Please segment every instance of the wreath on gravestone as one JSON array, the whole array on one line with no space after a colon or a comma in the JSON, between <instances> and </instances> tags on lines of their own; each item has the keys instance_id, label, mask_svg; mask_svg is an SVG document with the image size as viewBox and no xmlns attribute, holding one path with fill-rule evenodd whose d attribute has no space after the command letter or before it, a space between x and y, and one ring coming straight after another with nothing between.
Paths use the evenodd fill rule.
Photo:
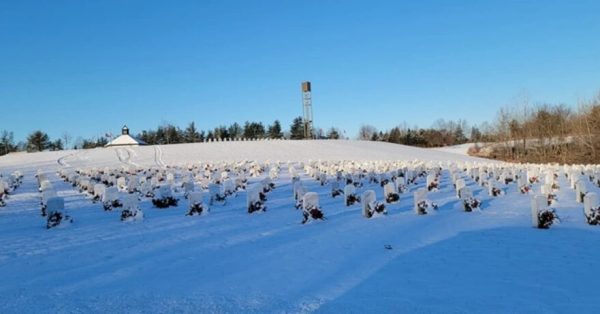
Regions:
<instances>
[{"instance_id":1,"label":"wreath on gravestone","mask_svg":"<svg viewBox=\"0 0 600 314\"><path fill-rule=\"evenodd\" d=\"M100 201L101 198L100 195L94 195L92 199L92 202L95 203L99 201Z\"/></svg>"},{"instance_id":2,"label":"wreath on gravestone","mask_svg":"<svg viewBox=\"0 0 600 314\"><path fill-rule=\"evenodd\" d=\"M70 216L66 215L65 214L64 218L62 213L58 211L53 211L48 215L47 222L47 226L46 224L47 229L49 229L55 227L59 225L64 221L71 222L72 224L73 220Z\"/></svg>"},{"instance_id":3,"label":"wreath on gravestone","mask_svg":"<svg viewBox=\"0 0 600 314\"><path fill-rule=\"evenodd\" d=\"M257 211L266 211L266 207L261 201L257 201L251 203L248 208L248 212L249 214L253 213Z\"/></svg>"},{"instance_id":4,"label":"wreath on gravestone","mask_svg":"<svg viewBox=\"0 0 600 314\"><path fill-rule=\"evenodd\" d=\"M529 185L525 185L520 188L520 192L523 194L528 194L530 192L531 188Z\"/></svg>"},{"instance_id":5,"label":"wreath on gravestone","mask_svg":"<svg viewBox=\"0 0 600 314\"><path fill-rule=\"evenodd\" d=\"M220 202L224 202L226 199L226 195L219 193L215 194L214 197L215 201Z\"/></svg>"},{"instance_id":6,"label":"wreath on gravestone","mask_svg":"<svg viewBox=\"0 0 600 314\"><path fill-rule=\"evenodd\" d=\"M480 204L481 204L479 200L474 198L468 198L463 201L464 206L464 210L467 212L471 212L475 209L479 208Z\"/></svg>"},{"instance_id":7,"label":"wreath on gravestone","mask_svg":"<svg viewBox=\"0 0 600 314\"><path fill-rule=\"evenodd\" d=\"M417 205L417 212L419 215L423 215L427 214L427 210L428 206L427 202L423 200L424 201L420 201Z\"/></svg>"},{"instance_id":8,"label":"wreath on gravestone","mask_svg":"<svg viewBox=\"0 0 600 314\"><path fill-rule=\"evenodd\" d=\"M387 213L385 209L385 205L382 203L376 201L370 204L369 204L366 218L372 218L376 213L378 214L382 214L387 215Z\"/></svg>"},{"instance_id":9,"label":"wreath on gravestone","mask_svg":"<svg viewBox=\"0 0 600 314\"><path fill-rule=\"evenodd\" d=\"M105 211L109 211L113 209L114 208L119 208L123 206L123 205L118 199L112 201L103 203L103 207Z\"/></svg>"},{"instance_id":10,"label":"wreath on gravestone","mask_svg":"<svg viewBox=\"0 0 600 314\"><path fill-rule=\"evenodd\" d=\"M170 206L177 206L178 202L179 201L175 198L171 196L170 197L166 197L158 199L157 198L153 199L152 200L153 205L158 208L166 208Z\"/></svg>"},{"instance_id":11,"label":"wreath on gravestone","mask_svg":"<svg viewBox=\"0 0 600 314\"><path fill-rule=\"evenodd\" d=\"M202 214L204 211L204 207L201 203L197 203L192 205L191 205L189 210L187 214L185 215L187 216L202 215Z\"/></svg>"},{"instance_id":12,"label":"wreath on gravestone","mask_svg":"<svg viewBox=\"0 0 600 314\"><path fill-rule=\"evenodd\" d=\"M400 196L396 193L389 193L386 197L386 202L389 203L393 203L399 201Z\"/></svg>"},{"instance_id":13,"label":"wreath on gravestone","mask_svg":"<svg viewBox=\"0 0 600 314\"><path fill-rule=\"evenodd\" d=\"M437 210L438 207L436 203L431 202L431 203L426 200L424 200L417 203L417 211L419 215L423 215L428 214L428 208L431 206L432 209Z\"/></svg>"},{"instance_id":14,"label":"wreath on gravestone","mask_svg":"<svg viewBox=\"0 0 600 314\"><path fill-rule=\"evenodd\" d=\"M438 189L439 184L438 183L437 181L434 181L430 183L428 187L428 191L432 191L434 189Z\"/></svg>"},{"instance_id":15,"label":"wreath on gravestone","mask_svg":"<svg viewBox=\"0 0 600 314\"><path fill-rule=\"evenodd\" d=\"M355 194L349 194L346 200L346 206L348 206L352 205L356 203L360 203L361 200L360 197Z\"/></svg>"},{"instance_id":16,"label":"wreath on gravestone","mask_svg":"<svg viewBox=\"0 0 600 314\"><path fill-rule=\"evenodd\" d=\"M591 225L596 225L600 224L600 207L594 207L596 208L591 208L591 214L586 216L587 223Z\"/></svg>"},{"instance_id":17,"label":"wreath on gravestone","mask_svg":"<svg viewBox=\"0 0 600 314\"><path fill-rule=\"evenodd\" d=\"M543 229L547 229L553 224L555 220L559 221L559 218L556 213L554 209L548 209L544 210L541 210L538 214L538 228Z\"/></svg>"},{"instance_id":18,"label":"wreath on gravestone","mask_svg":"<svg viewBox=\"0 0 600 314\"><path fill-rule=\"evenodd\" d=\"M315 206L312 206L308 208L303 212L303 219L302 224L304 224L309 220L307 219L311 218L314 220L324 220L324 215L321 209Z\"/></svg>"},{"instance_id":19,"label":"wreath on gravestone","mask_svg":"<svg viewBox=\"0 0 600 314\"><path fill-rule=\"evenodd\" d=\"M120 220L123 221L124 221L130 218L134 218L138 215L139 211L138 210L124 209L121 213Z\"/></svg>"},{"instance_id":20,"label":"wreath on gravestone","mask_svg":"<svg viewBox=\"0 0 600 314\"><path fill-rule=\"evenodd\" d=\"M384 203L379 202L375 202L373 208L371 209L375 212L373 213L383 214L387 214Z\"/></svg>"},{"instance_id":21,"label":"wreath on gravestone","mask_svg":"<svg viewBox=\"0 0 600 314\"><path fill-rule=\"evenodd\" d=\"M496 187L493 187L492 190L492 196L496 197L500 195L502 195L502 190Z\"/></svg>"}]
</instances>

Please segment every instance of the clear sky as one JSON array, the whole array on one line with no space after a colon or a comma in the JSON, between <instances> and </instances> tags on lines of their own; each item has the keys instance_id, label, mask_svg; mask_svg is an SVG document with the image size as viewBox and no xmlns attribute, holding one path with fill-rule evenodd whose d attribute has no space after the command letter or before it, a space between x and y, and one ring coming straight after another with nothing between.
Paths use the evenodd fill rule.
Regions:
<instances>
[{"instance_id":1,"label":"clear sky","mask_svg":"<svg viewBox=\"0 0 600 314\"><path fill-rule=\"evenodd\" d=\"M325 128L337 125L353 138L362 123L388 128L403 123L428 127L438 118L451 119L466 118L471 124L493 119L498 108L515 102L515 97L525 95L534 103L547 102L575 105L579 99L589 99L600 91L600 0L544 1L391 1L289 1L283 0L225 1L126 1L57 1L0 0L0 128L14 131L17 140L23 140L31 130L42 129L55 138L66 130L74 136L93 137L109 131L117 132L125 122L134 133L167 122L184 127L192 120L202 129L249 120L271 122L278 118L287 129L293 118L302 114L300 84L304 80L312 80L315 125Z\"/></svg>"}]
</instances>

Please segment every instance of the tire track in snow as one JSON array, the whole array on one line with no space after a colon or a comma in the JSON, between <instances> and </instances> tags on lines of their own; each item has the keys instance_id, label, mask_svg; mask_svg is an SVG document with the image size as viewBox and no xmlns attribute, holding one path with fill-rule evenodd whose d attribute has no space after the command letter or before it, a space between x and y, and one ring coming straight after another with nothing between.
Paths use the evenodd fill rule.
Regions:
<instances>
[{"instance_id":1,"label":"tire track in snow","mask_svg":"<svg viewBox=\"0 0 600 314\"><path fill-rule=\"evenodd\" d=\"M155 153L154 157L156 165L161 168L166 168L166 166L162 159L163 155L163 152L159 145L155 145L154 147Z\"/></svg>"},{"instance_id":2,"label":"tire track in snow","mask_svg":"<svg viewBox=\"0 0 600 314\"><path fill-rule=\"evenodd\" d=\"M116 148L115 151L116 154L118 159L121 163L129 165L129 161L130 157L129 152L127 151L124 152L122 148ZM124 153L127 155L125 157Z\"/></svg>"},{"instance_id":3,"label":"tire track in snow","mask_svg":"<svg viewBox=\"0 0 600 314\"><path fill-rule=\"evenodd\" d=\"M62 166L65 167L71 167L71 166L67 161L68 158L74 157L82 152L79 151L78 151L71 153L60 157L60 158L57 159L57 163Z\"/></svg>"},{"instance_id":4,"label":"tire track in snow","mask_svg":"<svg viewBox=\"0 0 600 314\"><path fill-rule=\"evenodd\" d=\"M137 167L140 165L132 161L133 157L137 155L133 149L129 148L116 148L115 151L120 162L127 165Z\"/></svg>"},{"instance_id":5,"label":"tire track in snow","mask_svg":"<svg viewBox=\"0 0 600 314\"><path fill-rule=\"evenodd\" d=\"M128 148L125 149L129 152L129 163L134 166L139 167L139 164L136 163L131 160L135 157L137 157L137 153L133 149L128 147Z\"/></svg>"}]
</instances>

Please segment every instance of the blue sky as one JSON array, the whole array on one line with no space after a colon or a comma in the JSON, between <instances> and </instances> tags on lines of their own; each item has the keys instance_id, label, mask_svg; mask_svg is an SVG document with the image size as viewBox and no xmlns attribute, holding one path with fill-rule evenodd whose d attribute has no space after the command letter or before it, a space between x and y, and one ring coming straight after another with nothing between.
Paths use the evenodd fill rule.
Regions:
<instances>
[{"instance_id":1,"label":"blue sky","mask_svg":"<svg viewBox=\"0 0 600 314\"><path fill-rule=\"evenodd\" d=\"M515 102L516 97L526 95L532 103L564 103L575 105L579 99L588 99L600 92L600 1L246 1L14 1L0 0L0 129L12 130L19 141L34 129L41 129L56 137L66 130L74 136L93 137L108 131L117 132L125 122L135 132L167 122L184 127L192 120L202 129L249 120L271 122L277 118L287 127L293 118L302 114L300 81L312 80L315 124L324 128L337 126L354 138L361 123L387 128L403 123L428 127L437 119L467 119L471 124L493 119L498 108Z\"/></svg>"}]
</instances>

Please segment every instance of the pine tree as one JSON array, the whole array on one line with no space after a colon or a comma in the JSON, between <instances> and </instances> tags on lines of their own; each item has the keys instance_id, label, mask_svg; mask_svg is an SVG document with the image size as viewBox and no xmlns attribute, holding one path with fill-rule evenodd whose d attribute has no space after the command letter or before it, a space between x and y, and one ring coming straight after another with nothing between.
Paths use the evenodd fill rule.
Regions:
<instances>
[{"instance_id":1,"label":"pine tree","mask_svg":"<svg viewBox=\"0 0 600 314\"><path fill-rule=\"evenodd\" d=\"M184 141L187 143L194 143L199 142L201 141L201 137L199 132L198 131L195 126L195 122L191 122L185 130L184 133Z\"/></svg>"},{"instance_id":2,"label":"pine tree","mask_svg":"<svg viewBox=\"0 0 600 314\"><path fill-rule=\"evenodd\" d=\"M28 136L27 141L27 150L31 152L40 152L45 150L49 148L50 146L50 141L49 136L45 133L39 130L35 131Z\"/></svg>"},{"instance_id":3,"label":"pine tree","mask_svg":"<svg viewBox=\"0 0 600 314\"><path fill-rule=\"evenodd\" d=\"M14 137L13 132L9 132L5 130L1 132L0 139L0 156L3 155L7 154L16 150L16 148L14 144Z\"/></svg>"},{"instance_id":4,"label":"pine tree","mask_svg":"<svg viewBox=\"0 0 600 314\"><path fill-rule=\"evenodd\" d=\"M50 143L50 147L49 148L54 151L56 151L63 150L64 148L63 144L61 139L57 139L56 141Z\"/></svg>"},{"instance_id":5,"label":"pine tree","mask_svg":"<svg viewBox=\"0 0 600 314\"><path fill-rule=\"evenodd\" d=\"M248 122L248 120L245 124L244 129L244 137L250 139L260 138L264 138L265 136L265 129L262 123L258 122Z\"/></svg>"},{"instance_id":6,"label":"pine tree","mask_svg":"<svg viewBox=\"0 0 600 314\"><path fill-rule=\"evenodd\" d=\"M393 127L389 134L388 141L388 142L393 143L399 144L402 140L402 136L399 128L397 127Z\"/></svg>"},{"instance_id":7,"label":"pine tree","mask_svg":"<svg viewBox=\"0 0 600 314\"><path fill-rule=\"evenodd\" d=\"M214 132L215 138L222 140L227 139L225 138L230 138L230 135L227 128L224 126L220 126L216 128L215 127Z\"/></svg>"},{"instance_id":8,"label":"pine tree","mask_svg":"<svg viewBox=\"0 0 600 314\"><path fill-rule=\"evenodd\" d=\"M283 137L283 135L280 122L277 120L275 120L273 124L274 125L269 126L268 131L268 137L274 139L279 139Z\"/></svg>"},{"instance_id":9,"label":"pine tree","mask_svg":"<svg viewBox=\"0 0 600 314\"><path fill-rule=\"evenodd\" d=\"M237 122L233 124L228 128L229 136L230 134L231 138L235 139L239 138L243 136L243 129Z\"/></svg>"},{"instance_id":10,"label":"pine tree","mask_svg":"<svg viewBox=\"0 0 600 314\"><path fill-rule=\"evenodd\" d=\"M467 142L467 139L465 135L461 126L458 126L455 131L453 135L454 135L455 143L453 144L463 144Z\"/></svg>"},{"instance_id":11,"label":"pine tree","mask_svg":"<svg viewBox=\"0 0 600 314\"><path fill-rule=\"evenodd\" d=\"M293 121L291 126L290 127L290 138L296 140L300 139L304 139L304 128L303 121L302 117L296 117Z\"/></svg>"}]
</instances>

